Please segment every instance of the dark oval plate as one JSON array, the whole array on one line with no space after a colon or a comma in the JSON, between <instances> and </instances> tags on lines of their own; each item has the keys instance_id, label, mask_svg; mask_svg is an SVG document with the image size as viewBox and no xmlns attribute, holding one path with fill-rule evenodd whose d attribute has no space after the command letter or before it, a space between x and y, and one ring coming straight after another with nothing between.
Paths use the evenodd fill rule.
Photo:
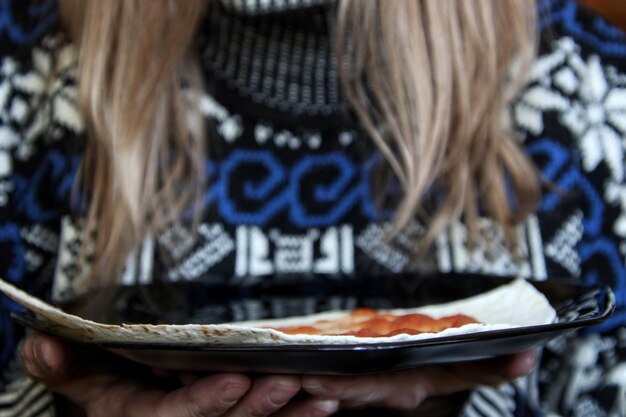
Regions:
<instances>
[{"instance_id":1,"label":"dark oval plate","mask_svg":"<svg viewBox=\"0 0 626 417\"><path fill-rule=\"evenodd\" d=\"M157 368L186 371L296 373L339 375L359 375L411 368L422 365L474 360L513 353L541 346L553 339L581 328L599 324L608 318L615 308L615 297L607 286L593 287L574 285L567 281L551 280L531 283L544 294L557 311L558 319L555 323L406 342L370 344L332 345L198 345L174 346L166 344L124 343L92 343L128 359ZM237 286L189 283L121 287L102 292L97 302L92 294L65 308L92 320L111 323L130 322L182 324L187 323L211 323L299 315L341 307L404 308L451 301L473 296L510 282L512 278L459 274L439 275L400 275L357 278L349 276L321 277L252 277L238 280ZM18 313L13 316L22 324L47 333L56 334L48 322L28 313ZM79 305L91 305L89 309L81 309ZM105 304L115 308L101 308Z\"/></svg>"}]
</instances>

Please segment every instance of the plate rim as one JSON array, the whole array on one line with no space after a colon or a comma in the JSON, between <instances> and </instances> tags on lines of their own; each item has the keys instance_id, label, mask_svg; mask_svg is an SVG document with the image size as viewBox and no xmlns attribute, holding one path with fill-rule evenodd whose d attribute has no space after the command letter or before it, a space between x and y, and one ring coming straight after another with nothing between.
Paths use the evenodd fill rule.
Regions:
<instances>
[{"instance_id":1,"label":"plate rim","mask_svg":"<svg viewBox=\"0 0 626 417\"><path fill-rule=\"evenodd\" d=\"M570 321L485 331L410 341L369 343L333 344L209 344L191 343L183 344L161 343L131 342L80 341L38 328L36 322L46 322L29 311L12 312L11 316L21 325L86 346L98 347L106 349L127 349L140 350L144 349L159 350L200 351L209 352L213 351L250 352L265 352L284 351L295 352L324 351L328 352L355 351L380 351L438 345L455 344L480 340L496 340L505 337L512 337L553 332L571 331L601 323L609 318L616 308L616 301L614 291L606 284L600 284L593 286L574 284L570 286L597 292L605 294L604 305L604 310L592 317L587 317L579 320L575 319ZM532 283L540 283L546 281L538 281L528 280Z\"/></svg>"}]
</instances>

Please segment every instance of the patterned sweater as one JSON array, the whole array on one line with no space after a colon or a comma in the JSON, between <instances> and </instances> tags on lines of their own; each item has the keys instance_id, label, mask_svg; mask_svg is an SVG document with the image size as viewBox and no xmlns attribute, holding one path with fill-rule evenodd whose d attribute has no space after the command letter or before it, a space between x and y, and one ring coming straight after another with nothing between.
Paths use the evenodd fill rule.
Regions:
<instances>
[{"instance_id":1,"label":"patterned sweater","mask_svg":"<svg viewBox=\"0 0 626 417\"><path fill-rule=\"evenodd\" d=\"M332 33L332 0L226 0L212 2L195 42L208 87L201 94L201 110L208 120L210 144L206 164L209 187L204 195L203 218L195 232L177 223L150 237L129 256L121 281L127 285L164 281L211 281L270 274L318 274L394 272L410 270L411 244L424 231L415 221L393 243L381 238L389 226L377 213L371 175L380 162L349 112L338 81ZM558 187L544 191L539 210L520 227L522 258L509 254L494 223L481 219L484 242L469 249L463 224L453 224L436 239L432 263L439 271L516 275L541 280L560 277L587 284L606 283L614 288L619 306L610 320L599 326L545 346L534 374L498 388L478 388L472 392L462 410L462 416L558 416L595 417L626 416L626 185L624 177L624 149L626 145L626 35L568 0L545 0L540 3L541 50L526 87L509 109L521 144L547 180ZM81 245L80 218L72 214L69 197L84 145L84 127L76 101L76 57L74 48L60 32L55 1L0 0L0 274L36 295L60 301L73 297L89 265L77 249ZM24 376L15 351L25 331L10 320L10 313L19 307L0 297L0 416L54 416L54 397ZM290 307L243 305L241 319L265 315L264 309ZM332 307L350 306L347 299Z\"/></svg>"}]
</instances>

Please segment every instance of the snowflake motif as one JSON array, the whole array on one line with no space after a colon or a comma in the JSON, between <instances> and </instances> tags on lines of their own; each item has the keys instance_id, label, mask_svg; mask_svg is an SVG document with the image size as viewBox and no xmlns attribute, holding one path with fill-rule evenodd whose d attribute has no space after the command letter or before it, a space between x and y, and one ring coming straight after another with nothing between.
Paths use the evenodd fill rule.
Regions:
<instances>
[{"instance_id":1,"label":"snowflake motif","mask_svg":"<svg viewBox=\"0 0 626 417\"><path fill-rule=\"evenodd\" d=\"M77 88L74 82L76 78L77 60L75 50L71 44L59 45L58 38L46 38L43 43L44 49L34 49L33 54L33 67L32 74L36 74L45 80L50 80L47 89L40 96L34 95L30 107L36 110L33 115L33 119L17 149L17 157L21 159L27 159L34 153L35 143L44 135L49 141L64 138L63 130L68 130L78 134L84 132L84 124L77 103ZM51 81L50 75L55 75ZM54 55L48 51L55 51Z\"/></svg>"},{"instance_id":2,"label":"snowflake motif","mask_svg":"<svg viewBox=\"0 0 626 417\"><path fill-rule=\"evenodd\" d=\"M557 41L553 52L542 57L537 61L529 78L530 85L515 104L513 110L515 118L519 126L532 134L537 135L543 131L543 117L546 112L556 111L563 125L571 131L578 140L582 158L583 170L593 171L603 160L610 171L612 180L620 182L624 179L623 159L624 155L624 144L621 137L626 136L626 89L613 85L598 56L593 54L585 62L580 55L580 47L570 38L564 38Z\"/></svg>"},{"instance_id":3,"label":"snowflake motif","mask_svg":"<svg viewBox=\"0 0 626 417\"><path fill-rule=\"evenodd\" d=\"M589 58L586 72L581 77L581 82L578 94L580 101L575 102L567 111L562 114L562 122L567 127L579 138L583 167L587 171L593 171L604 160L610 171L612 180L619 182L623 181L624 177L623 159L624 155L622 137L626 135L626 89L610 86L598 56L594 55Z\"/></svg>"},{"instance_id":4,"label":"snowflake motif","mask_svg":"<svg viewBox=\"0 0 626 417\"><path fill-rule=\"evenodd\" d=\"M10 154L14 151L18 159L27 160L34 152L36 142L43 137L54 140L65 136L60 133L60 129L66 129L80 134L85 128L76 103L77 89L74 83L76 67L76 52L70 44L61 45L59 38L50 37L43 40L41 45L32 51L32 67L27 71L21 71L20 65L8 56L0 64L0 109L5 109L0 114L0 175L9 175L12 171Z\"/></svg>"},{"instance_id":5,"label":"snowflake motif","mask_svg":"<svg viewBox=\"0 0 626 417\"><path fill-rule=\"evenodd\" d=\"M544 130L543 113L550 111L565 112L570 105L570 99L566 96L576 91L579 86L579 81L574 68L580 68L583 64L579 54L579 48L572 39L564 38L556 42L554 52L540 57L535 63L528 79L529 86L518 99L513 106L513 116L520 127L534 135L538 135Z\"/></svg>"},{"instance_id":6,"label":"snowflake motif","mask_svg":"<svg viewBox=\"0 0 626 417\"><path fill-rule=\"evenodd\" d=\"M621 206L622 212L614 224L614 231L620 236L626 237L626 185L624 185L624 151L626 143L626 79L612 67L604 67L598 55L591 55L585 60L581 57L580 48L571 38L562 38L555 42L553 51L539 58L535 64L529 78L529 86L514 104L512 111L518 126L524 131L536 136L543 132L544 114L550 112L555 112L564 127L568 129L577 140L581 155L582 168L588 172L593 171L603 162L609 170L610 176L604 187L605 197L609 203Z\"/></svg>"},{"instance_id":7,"label":"snowflake motif","mask_svg":"<svg viewBox=\"0 0 626 417\"><path fill-rule=\"evenodd\" d=\"M626 184L623 182L620 183L610 180L605 185L605 198L607 202L621 206L621 213L616 220L613 226L614 232L621 237L626 237Z\"/></svg>"},{"instance_id":8,"label":"snowflake motif","mask_svg":"<svg viewBox=\"0 0 626 417\"><path fill-rule=\"evenodd\" d=\"M21 126L26 116L23 109L27 107L23 98L15 95L17 90L35 95L42 92L44 83L39 77L35 76L28 77L18 72L20 66L10 57L6 57L0 64L0 108L6 111L0 111L0 178L8 178L12 172L12 164L11 153L15 147L19 144L20 139L15 129L15 126Z\"/></svg>"}]
</instances>

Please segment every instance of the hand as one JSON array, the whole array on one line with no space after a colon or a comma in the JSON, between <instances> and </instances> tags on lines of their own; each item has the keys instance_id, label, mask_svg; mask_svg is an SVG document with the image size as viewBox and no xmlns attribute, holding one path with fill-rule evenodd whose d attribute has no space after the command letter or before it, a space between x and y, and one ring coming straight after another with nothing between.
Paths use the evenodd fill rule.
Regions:
<instances>
[{"instance_id":1,"label":"hand","mask_svg":"<svg viewBox=\"0 0 626 417\"><path fill-rule=\"evenodd\" d=\"M53 391L63 395L86 411L89 417L252 417L276 416L281 417L324 417L336 412L338 401L312 398L298 401L290 401L301 390L300 377L275 375L262 377L252 381L248 376L240 374L218 374L196 379L188 379L174 388L162 388L163 380L156 377L148 378L149 374L142 367L101 352L88 351L41 334L35 334L28 337L22 345L21 353L25 368L32 378L45 384ZM137 372L141 369L144 375L143 379L137 378Z\"/></svg>"},{"instance_id":2,"label":"hand","mask_svg":"<svg viewBox=\"0 0 626 417\"><path fill-rule=\"evenodd\" d=\"M470 389L480 385L496 386L525 375L531 371L535 363L534 352L528 351L514 355L495 358L487 360L446 365L427 366L409 370L384 374L350 377L302 376L302 388L311 395L318 398L340 400L340 408L380 407L407 411L416 409L426 399L435 396L447 395Z\"/></svg>"}]
</instances>

